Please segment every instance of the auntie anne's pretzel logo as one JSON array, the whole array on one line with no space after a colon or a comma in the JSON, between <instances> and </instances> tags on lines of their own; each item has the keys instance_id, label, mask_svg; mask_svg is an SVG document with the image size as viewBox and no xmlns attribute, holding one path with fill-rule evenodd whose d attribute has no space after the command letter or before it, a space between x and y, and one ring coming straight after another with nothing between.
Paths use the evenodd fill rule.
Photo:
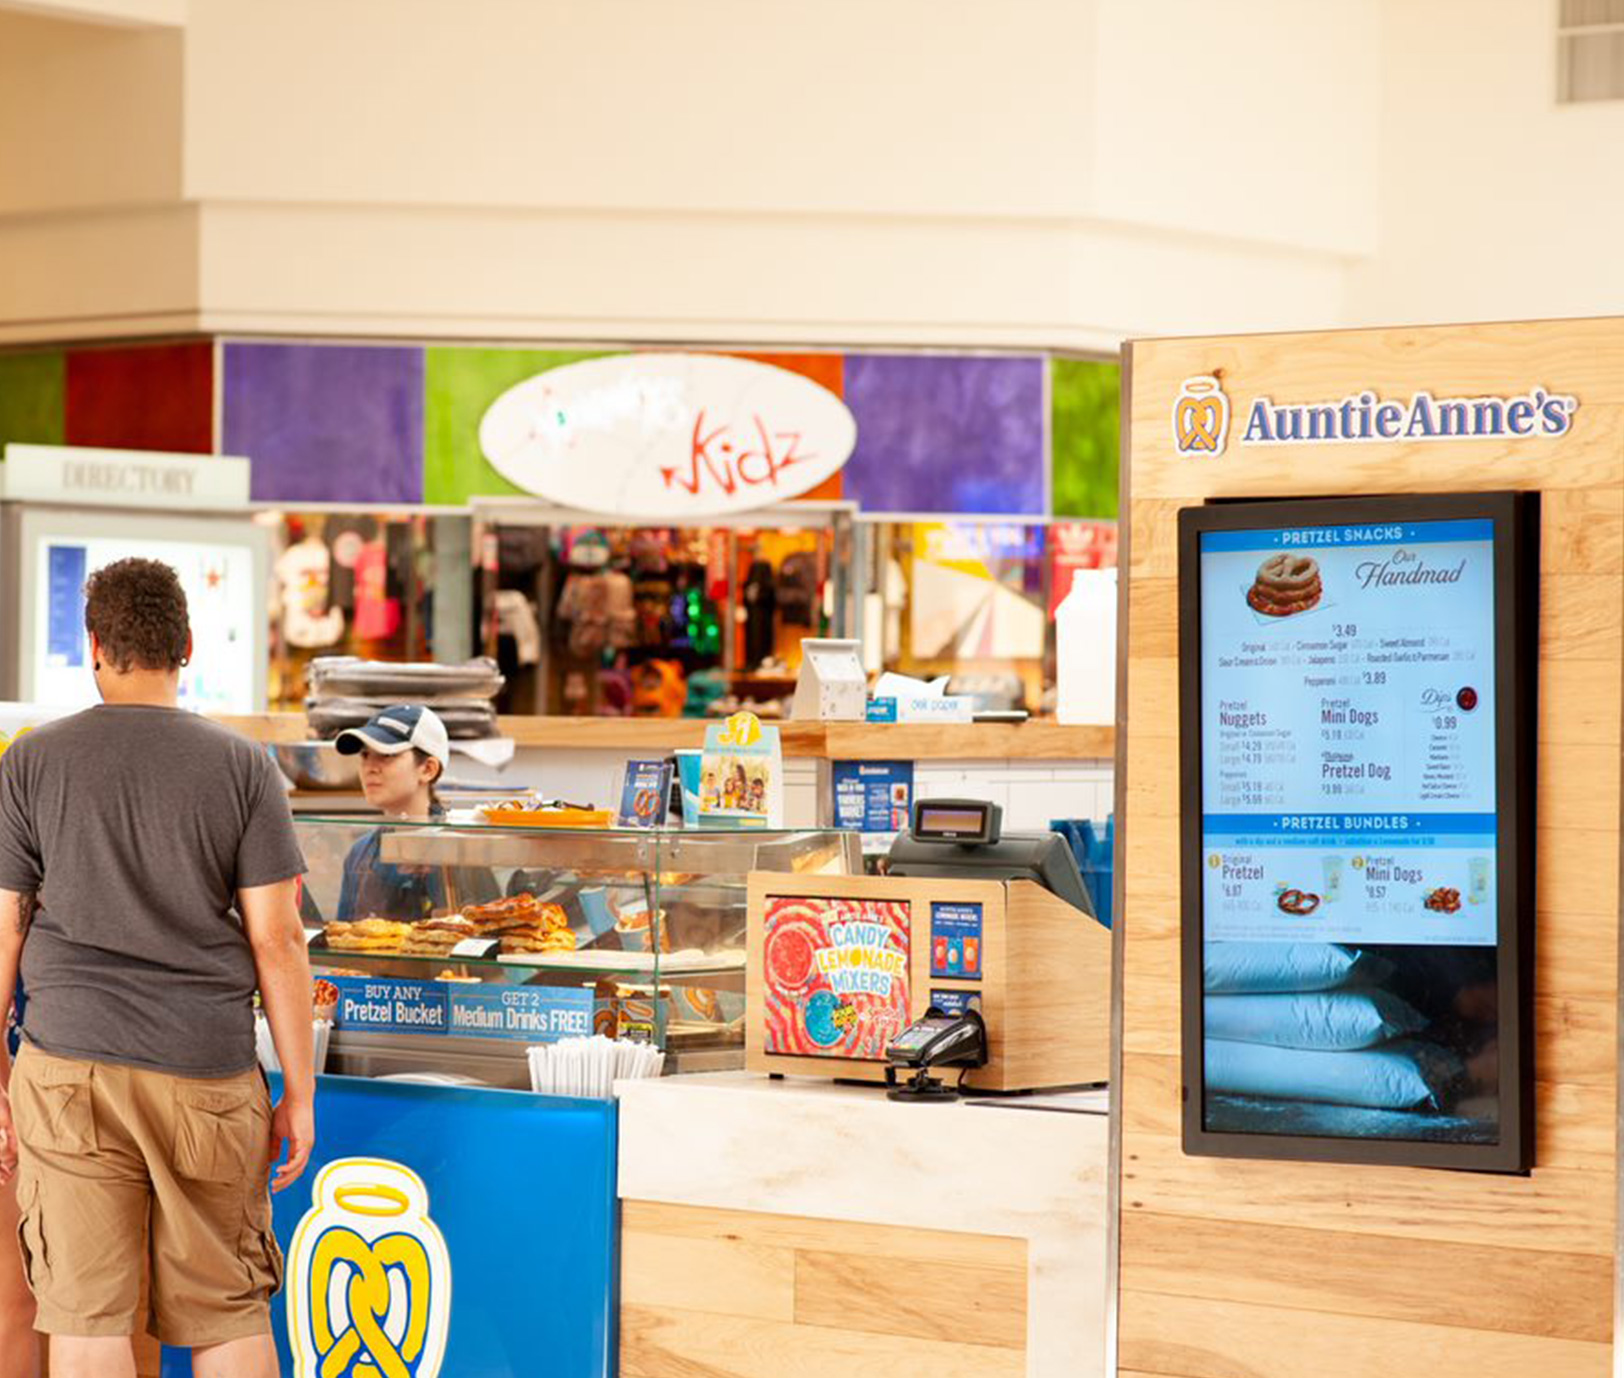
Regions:
<instances>
[{"instance_id":1,"label":"auntie anne's pretzel logo","mask_svg":"<svg viewBox=\"0 0 1624 1378\"><path fill-rule=\"evenodd\" d=\"M1230 422L1230 403L1216 375L1203 375L1185 379L1173 408L1173 426L1177 453L1183 455L1221 456L1224 451Z\"/></svg>"},{"instance_id":2,"label":"auntie anne's pretzel logo","mask_svg":"<svg viewBox=\"0 0 1624 1378\"><path fill-rule=\"evenodd\" d=\"M287 1286L288 1330L298 1378L437 1378L445 1356L451 1301L451 1267L443 1238L428 1213L428 1193L422 1180L405 1166L382 1159L350 1158L331 1162L316 1178L312 1205L295 1232Z\"/></svg>"}]
</instances>

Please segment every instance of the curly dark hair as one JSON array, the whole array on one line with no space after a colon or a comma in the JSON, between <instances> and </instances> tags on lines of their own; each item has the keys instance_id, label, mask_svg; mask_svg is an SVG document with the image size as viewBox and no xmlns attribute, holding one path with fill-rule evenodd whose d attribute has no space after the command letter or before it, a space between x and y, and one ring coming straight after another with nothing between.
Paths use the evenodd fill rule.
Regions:
<instances>
[{"instance_id":1,"label":"curly dark hair","mask_svg":"<svg viewBox=\"0 0 1624 1378\"><path fill-rule=\"evenodd\" d=\"M186 594L174 569L160 561L128 557L93 572L85 586L85 626L97 638L106 659L120 674L135 668L150 670L177 670L187 658L190 631Z\"/></svg>"}]
</instances>

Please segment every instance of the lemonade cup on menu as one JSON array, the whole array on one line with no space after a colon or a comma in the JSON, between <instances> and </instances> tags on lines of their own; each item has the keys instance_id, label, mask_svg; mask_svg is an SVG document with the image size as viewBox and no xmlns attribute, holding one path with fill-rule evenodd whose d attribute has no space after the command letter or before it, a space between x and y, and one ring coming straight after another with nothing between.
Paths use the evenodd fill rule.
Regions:
<instances>
[{"instance_id":1,"label":"lemonade cup on menu","mask_svg":"<svg viewBox=\"0 0 1624 1378\"><path fill-rule=\"evenodd\" d=\"M1339 856L1327 856L1322 858L1322 898L1327 904L1339 900L1343 865L1343 859Z\"/></svg>"}]
</instances>

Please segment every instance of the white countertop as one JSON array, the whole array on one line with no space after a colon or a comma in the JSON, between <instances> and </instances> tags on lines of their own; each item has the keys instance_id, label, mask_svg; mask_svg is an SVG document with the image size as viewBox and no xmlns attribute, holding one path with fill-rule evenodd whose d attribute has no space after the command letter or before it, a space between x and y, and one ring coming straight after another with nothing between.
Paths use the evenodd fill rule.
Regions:
<instances>
[{"instance_id":1,"label":"white countertop","mask_svg":"<svg viewBox=\"0 0 1624 1378\"><path fill-rule=\"evenodd\" d=\"M1028 1378L1091 1378L1104 1372L1107 1310L1108 1093L1104 1090L930 1104L891 1102L880 1087L796 1077L775 1081L760 1073L726 1072L620 1083L619 1190L624 1199L1022 1238L1028 1242Z\"/></svg>"}]
</instances>

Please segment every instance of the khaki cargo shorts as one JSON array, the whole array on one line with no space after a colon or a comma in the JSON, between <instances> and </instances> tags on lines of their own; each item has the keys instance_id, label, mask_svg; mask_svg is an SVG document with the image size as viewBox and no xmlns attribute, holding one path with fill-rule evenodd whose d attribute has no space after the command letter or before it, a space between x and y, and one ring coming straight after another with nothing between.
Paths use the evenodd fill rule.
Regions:
<instances>
[{"instance_id":1,"label":"khaki cargo shorts","mask_svg":"<svg viewBox=\"0 0 1624 1378\"><path fill-rule=\"evenodd\" d=\"M269 1299L281 1284L282 1258L272 1232L268 1189L270 1105L268 1090L258 1068L224 1079L186 1078L127 1066L55 1057L25 1044L14 1068L10 1093L21 1150L18 1180L21 1240L28 1281L38 1300L38 1330L77 1338L135 1334L143 1274L150 1264L150 1332L164 1343L182 1347L213 1345L270 1331Z\"/></svg>"}]
</instances>

